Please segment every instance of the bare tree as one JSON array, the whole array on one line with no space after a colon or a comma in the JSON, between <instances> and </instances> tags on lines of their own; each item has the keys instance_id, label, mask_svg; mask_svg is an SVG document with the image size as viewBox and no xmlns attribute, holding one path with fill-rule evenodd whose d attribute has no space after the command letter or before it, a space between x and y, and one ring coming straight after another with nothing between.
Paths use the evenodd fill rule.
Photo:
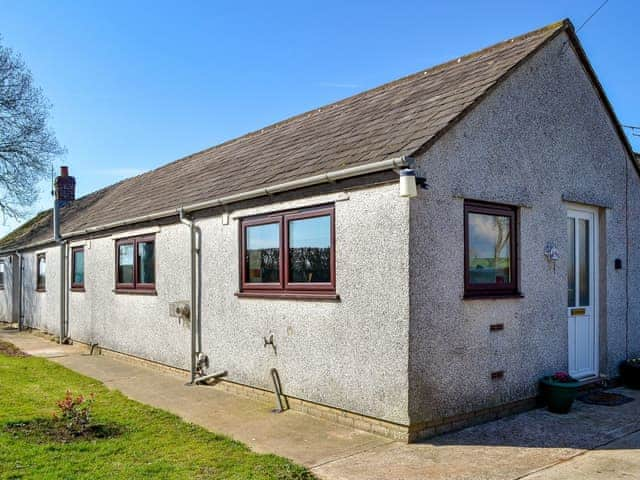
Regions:
<instances>
[{"instance_id":1,"label":"bare tree","mask_svg":"<svg viewBox=\"0 0 640 480\"><path fill-rule=\"evenodd\" d=\"M38 194L36 186L38 182L46 177L50 163L55 156L64 153L48 124L50 105L40 89L34 85L32 75L19 55L9 48L2 45L0 36L0 212L5 220L7 217L18 218L24 217L28 208L37 198Z\"/></svg>"}]
</instances>

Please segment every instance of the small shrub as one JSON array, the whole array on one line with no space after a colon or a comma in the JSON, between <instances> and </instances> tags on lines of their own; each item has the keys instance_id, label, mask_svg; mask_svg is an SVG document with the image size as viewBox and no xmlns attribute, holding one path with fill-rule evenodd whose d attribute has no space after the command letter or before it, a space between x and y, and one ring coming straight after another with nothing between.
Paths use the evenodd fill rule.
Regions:
<instances>
[{"instance_id":1,"label":"small shrub","mask_svg":"<svg viewBox=\"0 0 640 480\"><path fill-rule=\"evenodd\" d=\"M562 371L559 371L554 374L551 378L555 381L561 383L573 383L578 381L567 373Z\"/></svg>"},{"instance_id":2,"label":"small shrub","mask_svg":"<svg viewBox=\"0 0 640 480\"><path fill-rule=\"evenodd\" d=\"M71 391L68 390L64 398L56 403L60 411L53 414L54 420L56 420L67 430L69 434L77 436L87 433L92 427L92 407L95 397L92 392L88 397L81 395L74 397Z\"/></svg>"}]
</instances>

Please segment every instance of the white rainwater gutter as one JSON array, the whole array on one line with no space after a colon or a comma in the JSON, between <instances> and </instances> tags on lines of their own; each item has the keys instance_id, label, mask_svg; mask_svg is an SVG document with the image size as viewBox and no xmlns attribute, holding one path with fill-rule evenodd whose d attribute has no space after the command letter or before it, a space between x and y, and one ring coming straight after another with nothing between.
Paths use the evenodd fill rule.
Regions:
<instances>
[{"instance_id":1,"label":"white rainwater gutter","mask_svg":"<svg viewBox=\"0 0 640 480\"><path fill-rule=\"evenodd\" d=\"M241 193L219 197L209 200L126 219L70 232L61 235L61 239L68 239L79 236L133 224L151 221L173 216L179 216L181 210L186 213L204 209L227 205L242 201L292 190L328 183L333 183L339 180L411 166L414 160L406 155L385 160L308 177L271 186L259 188ZM48 240L28 245L28 249L50 244L52 240ZM0 254L5 253L0 250Z\"/></svg>"}]
</instances>

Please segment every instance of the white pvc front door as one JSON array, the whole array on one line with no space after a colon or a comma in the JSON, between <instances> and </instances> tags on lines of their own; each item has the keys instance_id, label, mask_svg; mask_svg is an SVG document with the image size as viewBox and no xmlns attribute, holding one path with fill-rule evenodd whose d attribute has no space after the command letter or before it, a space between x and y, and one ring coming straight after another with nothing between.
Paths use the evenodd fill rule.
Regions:
<instances>
[{"instance_id":1,"label":"white pvc front door","mask_svg":"<svg viewBox=\"0 0 640 480\"><path fill-rule=\"evenodd\" d=\"M568 259L568 330L569 334L568 355L569 374L577 378L585 378L597 375L598 369L597 286L597 211L586 208L568 209L568 247L567 251Z\"/></svg>"}]
</instances>

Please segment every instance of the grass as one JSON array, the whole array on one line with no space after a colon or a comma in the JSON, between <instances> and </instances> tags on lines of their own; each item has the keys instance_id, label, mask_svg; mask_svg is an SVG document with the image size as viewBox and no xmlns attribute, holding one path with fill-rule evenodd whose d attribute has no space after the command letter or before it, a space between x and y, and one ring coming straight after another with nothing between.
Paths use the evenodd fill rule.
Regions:
<instances>
[{"instance_id":1,"label":"grass","mask_svg":"<svg viewBox=\"0 0 640 480\"><path fill-rule=\"evenodd\" d=\"M263 455L252 452L245 445L183 421L170 413L130 400L117 391L109 390L99 381L83 376L45 359L22 355L10 344L0 343L0 479L113 479L257 479L306 480L314 478L307 470L275 455ZM16 433L16 424L37 425L42 422L49 422L56 407L56 401L63 398L67 390L83 394L96 393L93 415L97 423L114 427L119 433L113 437L62 442L24 432Z\"/></svg>"}]
</instances>

